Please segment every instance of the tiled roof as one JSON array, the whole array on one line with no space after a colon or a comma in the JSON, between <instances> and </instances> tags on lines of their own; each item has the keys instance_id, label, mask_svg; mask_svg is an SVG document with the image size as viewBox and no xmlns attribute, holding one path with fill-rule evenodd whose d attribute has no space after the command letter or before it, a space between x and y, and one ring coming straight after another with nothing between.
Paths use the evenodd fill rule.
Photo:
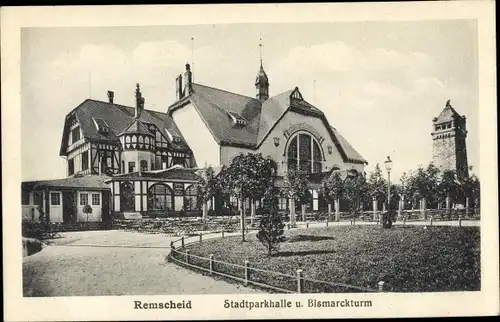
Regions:
<instances>
[{"instance_id":1,"label":"tiled roof","mask_svg":"<svg viewBox=\"0 0 500 322\"><path fill-rule=\"evenodd\" d=\"M22 189L29 189L56 188L82 188L97 190L108 190L111 188L104 181L110 177L104 176L92 175L90 176L74 177L59 179L48 180L32 181L28 181L22 182Z\"/></svg>"},{"instance_id":2,"label":"tiled roof","mask_svg":"<svg viewBox=\"0 0 500 322\"><path fill-rule=\"evenodd\" d=\"M331 127L333 131L344 151L349 161L368 163L352 146L335 128Z\"/></svg>"},{"instance_id":3,"label":"tiled roof","mask_svg":"<svg viewBox=\"0 0 500 322\"><path fill-rule=\"evenodd\" d=\"M169 107L169 115L176 109L181 107L186 103L191 102L196 109L216 140L221 145L232 145L245 147L251 149L257 149L284 114L291 110L321 118L329 130L330 126L323 112L306 101L301 99L292 99L294 92L301 96L297 88L281 93L262 102L254 98L199 84L193 83L191 92L189 96L175 103ZM367 163L365 159L333 128L330 133L346 162ZM235 126L231 119L231 114L238 116L246 120L247 124L242 126Z\"/></svg>"},{"instance_id":4,"label":"tiled roof","mask_svg":"<svg viewBox=\"0 0 500 322\"><path fill-rule=\"evenodd\" d=\"M134 119L132 122L125 130L118 134L118 136L119 136L126 133L136 133L141 134L152 135L152 134L140 120Z\"/></svg>"},{"instance_id":5,"label":"tiled roof","mask_svg":"<svg viewBox=\"0 0 500 322\"><path fill-rule=\"evenodd\" d=\"M259 118L262 106L259 100L249 97L232 93L198 84L192 84L193 91L190 97L191 101L195 106L206 124L219 144L237 144L249 146L254 146L257 139L259 122ZM228 111L240 116L248 122L245 126L239 127L233 127Z\"/></svg>"},{"instance_id":6,"label":"tiled roof","mask_svg":"<svg viewBox=\"0 0 500 322\"><path fill-rule=\"evenodd\" d=\"M196 173L199 169L191 168L173 167L168 169L162 170L150 171L140 172L136 172L114 176L106 181L112 181L117 178L122 179L136 179L140 178L147 179L154 179L188 181L196 182L197 178Z\"/></svg>"},{"instance_id":7,"label":"tiled roof","mask_svg":"<svg viewBox=\"0 0 500 322\"><path fill-rule=\"evenodd\" d=\"M119 143L117 135L127 129L134 122L135 108L127 106L89 99L87 99L73 110L78 121L81 127L82 134L86 139L106 141L114 143ZM138 119L143 123L150 123L155 125L167 141L171 142L166 131L167 129L173 135L178 137L182 140L171 144L174 149L180 149L184 150L189 149L182 135L171 117L164 113L144 109ZM110 128L108 133L104 134L98 131L94 119L100 119L106 122ZM67 141L64 136L61 145L60 155L63 155ZM69 113L68 116L73 113Z\"/></svg>"}]
</instances>

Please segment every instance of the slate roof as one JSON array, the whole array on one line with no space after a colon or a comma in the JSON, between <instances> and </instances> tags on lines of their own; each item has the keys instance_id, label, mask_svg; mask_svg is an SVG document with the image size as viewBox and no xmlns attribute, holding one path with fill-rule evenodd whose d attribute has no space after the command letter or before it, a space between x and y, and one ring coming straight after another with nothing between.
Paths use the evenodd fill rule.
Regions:
<instances>
[{"instance_id":1,"label":"slate roof","mask_svg":"<svg viewBox=\"0 0 500 322\"><path fill-rule=\"evenodd\" d=\"M133 134L140 134L153 135L146 127L142 122L136 119L135 118L132 122L125 130L118 134L118 136L119 136L126 133Z\"/></svg>"},{"instance_id":2,"label":"slate roof","mask_svg":"<svg viewBox=\"0 0 500 322\"><path fill-rule=\"evenodd\" d=\"M189 95L171 105L168 110L168 114L172 115L173 111L191 102L212 134L219 145L230 145L243 147L251 149L257 149L278 122L288 111L293 110L304 114L318 117L323 120L341 154L346 162L363 163L368 163L335 129L331 128L323 112L305 100L291 99L292 94L299 89L297 88L290 90L269 98L263 102L255 98L233 93L223 90L192 82L192 90ZM239 115L248 122L245 126L234 126L229 113Z\"/></svg>"},{"instance_id":3,"label":"slate roof","mask_svg":"<svg viewBox=\"0 0 500 322\"><path fill-rule=\"evenodd\" d=\"M338 140L340 144L343 148L346 153L348 159L355 161L362 161L366 162L366 161L357 150L355 150L352 146L338 131L338 130L333 127L331 127L331 128Z\"/></svg>"},{"instance_id":4,"label":"slate roof","mask_svg":"<svg viewBox=\"0 0 500 322\"><path fill-rule=\"evenodd\" d=\"M451 105L447 104L445 108L443 109L439 115L434 121L435 123L439 123L452 121L455 119L462 118L459 114Z\"/></svg>"},{"instance_id":5,"label":"slate roof","mask_svg":"<svg viewBox=\"0 0 500 322\"><path fill-rule=\"evenodd\" d=\"M113 143L119 143L118 135L134 124L135 107L126 106L91 99L87 99L67 115L67 119L74 113L80 125L83 137L90 140L96 140ZM169 115L160 112L144 109L138 119L142 124L147 123L154 124L168 142L170 142L173 149L177 149L184 150L189 149L181 133L175 123ZM95 124L94 119L100 119L105 121L109 126L109 132L106 134L99 132ZM67 142L68 131L65 131L61 144L60 155L64 155ZM167 128L172 135L181 138L180 142L172 142L166 132Z\"/></svg>"},{"instance_id":6,"label":"slate roof","mask_svg":"<svg viewBox=\"0 0 500 322\"><path fill-rule=\"evenodd\" d=\"M168 169L151 171L137 172L113 176L112 178L107 178L106 183L118 178L121 179L137 179L141 178L144 179L160 179L164 180L181 181L189 181L196 182L197 178L196 173L199 169L195 168L187 168L177 167L173 167Z\"/></svg>"},{"instance_id":7,"label":"slate roof","mask_svg":"<svg viewBox=\"0 0 500 322\"><path fill-rule=\"evenodd\" d=\"M28 181L22 182L22 189L27 189L31 190L47 188L76 188L81 189L104 190L108 190L111 188L104 181L110 177L105 176L93 175L89 175L91 176L73 177L66 178L60 179L44 180L34 181Z\"/></svg>"}]
</instances>

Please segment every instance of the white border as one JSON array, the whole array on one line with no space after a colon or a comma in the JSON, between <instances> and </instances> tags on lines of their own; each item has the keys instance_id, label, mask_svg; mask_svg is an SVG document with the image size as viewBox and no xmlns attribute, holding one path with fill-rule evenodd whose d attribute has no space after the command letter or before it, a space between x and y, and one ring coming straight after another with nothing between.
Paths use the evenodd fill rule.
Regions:
<instances>
[{"instance_id":1,"label":"white border","mask_svg":"<svg viewBox=\"0 0 500 322\"><path fill-rule=\"evenodd\" d=\"M494 315L499 314L498 233L496 95L495 6L493 1L445 1L440 2L386 3L233 5L145 6L31 7L1 8L2 111L3 225L4 295L5 321L68 320L227 319L378 317L408 317ZM224 299L256 299L273 298L308 299L314 295L211 295L30 298L22 298L22 264L20 234L20 154L20 33L21 27L94 26L125 26L202 24L279 22L389 21L446 20L445 19L478 19L480 138L480 167L482 190L482 205L481 236L482 284L480 292L389 294L368 294L348 295L348 299L369 299L373 301L373 308L288 309L284 310L231 310L222 308ZM193 303L193 310L133 310L133 300L152 301L163 301L171 299L190 299ZM318 299L344 299L347 295L324 294L313 296Z\"/></svg>"}]
</instances>

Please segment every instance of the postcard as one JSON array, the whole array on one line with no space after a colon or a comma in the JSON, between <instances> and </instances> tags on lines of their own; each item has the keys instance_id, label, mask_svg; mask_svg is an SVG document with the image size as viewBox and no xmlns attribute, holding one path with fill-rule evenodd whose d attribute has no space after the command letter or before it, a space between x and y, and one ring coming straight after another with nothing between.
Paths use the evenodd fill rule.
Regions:
<instances>
[{"instance_id":1,"label":"postcard","mask_svg":"<svg viewBox=\"0 0 500 322\"><path fill-rule=\"evenodd\" d=\"M499 292L495 22L493 1L439 1L435 2L128 6L36 7L2 8L2 101L4 304L6 321L281 319L480 316L499 314Z\"/></svg>"}]
</instances>

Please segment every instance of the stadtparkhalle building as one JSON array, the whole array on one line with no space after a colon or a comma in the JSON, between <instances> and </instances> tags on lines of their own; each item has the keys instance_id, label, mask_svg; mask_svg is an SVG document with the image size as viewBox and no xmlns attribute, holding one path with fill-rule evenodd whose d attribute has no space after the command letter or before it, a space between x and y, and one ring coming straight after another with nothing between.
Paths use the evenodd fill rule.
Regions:
<instances>
[{"instance_id":1,"label":"stadtparkhalle building","mask_svg":"<svg viewBox=\"0 0 500 322\"><path fill-rule=\"evenodd\" d=\"M312 199L306 207L308 211L321 211L327 209L327 203L318 192L321 180L333 170L340 169L364 174L364 168L367 162L329 122L323 112L305 99L297 86L277 95L270 96L270 81L261 63L255 81L256 95L248 96L193 82L190 65L186 63L184 75L180 74L175 80L176 100L162 112L145 109L145 101L138 83L135 91L136 105L132 107L115 103L113 92L108 91L108 102L87 99L66 115L59 155L67 160L67 177L59 180L42 180L22 183L23 220L37 220L40 208L54 222L100 221L112 215L124 218L140 218L144 216L186 216L201 215L196 193L196 171L205 166L212 166L217 169L230 164L236 155L250 153L260 153L275 160L278 166L278 184L288 169L301 170L309 174ZM209 204L210 213L221 214L240 201L217 196ZM285 195L280 198L280 209L285 210L289 205ZM91 216L82 210L87 204L93 209ZM251 205L246 201L244 207L250 209Z\"/></svg>"}]
</instances>

